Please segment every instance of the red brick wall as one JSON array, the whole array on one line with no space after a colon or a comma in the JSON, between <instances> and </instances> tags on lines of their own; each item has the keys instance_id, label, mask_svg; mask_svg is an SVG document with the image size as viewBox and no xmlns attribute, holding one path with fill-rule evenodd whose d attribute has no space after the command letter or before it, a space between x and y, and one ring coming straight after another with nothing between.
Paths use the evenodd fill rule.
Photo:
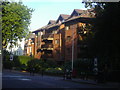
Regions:
<instances>
[{"instance_id":1,"label":"red brick wall","mask_svg":"<svg viewBox=\"0 0 120 90\"><path fill-rule=\"evenodd\" d=\"M54 48L53 51L53 56L56 61L59 61L60 59L60 34L54 34L53 47ZM58 42L56 42L57 39Z\"/></svg>"}]
</instances>

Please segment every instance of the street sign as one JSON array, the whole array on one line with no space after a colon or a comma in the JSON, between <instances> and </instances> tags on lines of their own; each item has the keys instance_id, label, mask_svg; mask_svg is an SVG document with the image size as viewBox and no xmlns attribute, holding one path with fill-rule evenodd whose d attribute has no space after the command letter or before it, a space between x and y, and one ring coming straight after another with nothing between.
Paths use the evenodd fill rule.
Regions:
<instances>
[{"instance_id":1,"label":"street sign","mask_svg":"<svg viewBox=\"0 0 120 90\"><path fill-rule=\"evenodd\" d=\"M1 51L0 49L0 53L1 55Z\"/></svg>"},{"instance_id":2,"label":"street sign","mask_svg":"<svg viewBox=\"0 0 120 90\"><path fill-rule=\"evenodd\" d=\"M11 53L10 57L10 61L13 61L13 55Z\"/></svg>"}]
</instances>

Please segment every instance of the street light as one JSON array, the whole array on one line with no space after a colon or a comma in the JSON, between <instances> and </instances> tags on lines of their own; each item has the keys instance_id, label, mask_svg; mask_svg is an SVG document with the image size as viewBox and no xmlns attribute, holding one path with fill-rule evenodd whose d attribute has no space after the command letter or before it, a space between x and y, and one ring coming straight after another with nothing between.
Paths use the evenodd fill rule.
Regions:
<instances>
[{"instance_id":1,"label":"street light","mask_svg":"<svg viewBox=\"0 0 120 90\"><path fill-rule=\"evenodd\" d=\"M74 55L74 29L73 31L72 34L73 32L72 38L73 36L72 45L72 68L71 68L73 72L73 67Z\"/></svg>"}]
</instances>

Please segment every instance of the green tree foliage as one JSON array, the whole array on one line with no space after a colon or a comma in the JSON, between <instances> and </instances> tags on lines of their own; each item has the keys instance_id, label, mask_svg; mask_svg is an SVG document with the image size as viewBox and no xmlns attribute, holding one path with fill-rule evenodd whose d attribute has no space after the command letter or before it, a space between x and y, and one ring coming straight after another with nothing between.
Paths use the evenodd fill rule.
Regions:
<instances>
[{"instance_id":1,"label":"green tree foliage","mask_svg":"<svg viewBox=\"0 0 120 90\"><path fill-rule=\"evenodd\" d=\"M95 23L93 25L93 29L95 34L94 37L93 41L90 44L90 49L91 47L90 52L91 52L93 57L97 57L98 58L99 68L99 69L103 69L106 63L109 68L110 69L114 69L118 70L119 69L120 71L120 49L119 45L120 47L119 41L120 43L119 32L120 26L118 22L119 22L120 18L120 14L118 13L120 10L120 2L112 3L114 2L110 3L106 2L107 3L103 2L105 3L86 3L86 7L90 7L89 6L92 8L95 8L96 16Z\"/></svg>"},{"instance_id":2,"label":"green tree foliage","mask_svg":"<svg viewBox=\"0 0 120 90\"><path fill-rule=\"evenodd\" d=\"M7 50L3 50L2 54L3 56L2 55L2 60L4 60L5 61L10 59L10 54Z\"/></svg>"},{"instance_id":3,"label":"green tree foliage","mask_svg":"<svg viewBox=\"0 0 120 90\"><path fill-rule=\"evenodd\" d=\"M30 23L30 19L33 11L33 9L29 8L21 3L22 2L14 2L2 1L1 5L0 5L2 9L2 21L1 19L2 23L2 42L3 48L6 48L9 42L10 43L12 39L12 43L15 45L16 45L16 41L19 39L20 40L24 37L25 37L28 32L28 27Z\"/></svg>"}]
</instances>

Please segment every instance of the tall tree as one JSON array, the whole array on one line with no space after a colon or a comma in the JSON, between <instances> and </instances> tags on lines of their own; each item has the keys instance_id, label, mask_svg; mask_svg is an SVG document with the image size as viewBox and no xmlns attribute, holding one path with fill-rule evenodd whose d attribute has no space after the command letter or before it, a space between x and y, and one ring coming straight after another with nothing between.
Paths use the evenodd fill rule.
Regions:
<instances>
[{"instance_id":1,"label":"tall tree","mask_svg":"<svg viewBox=\"0 0 120 90\"><path fill-rule=\"evenodd\" d=\"M21 3L23 2L14 2L2 1L1 5L2 11L2 42L3 48L6 48L8 44L8 43L12 43L12 44L16 45L16 41L19 39L20 40L24 37L25 37L29 30L28 29L28 25L29 27L31 17L33 10L34 9L29 8L26 6Z\"/></svg>"},{"instance_id":2,"label":"tall tree","mask_svg":"<svg viewBox=\"0 0 120 90\"><path fill-rule=\"evenodd\" d=\"M95 32L94 38L92 44L91 42L92 51L94 51L93 56L98 57L99 63L100 68L102 69L102 67L106 64L110 67L108 68L115 69L119 69L120 71L120 60L119 62L120 56L120 49L119 45L120 46L119 42L120 42L119 32L120 26L118 22L119 22L120 18L120 14L118 13L120 10L120 2L113 3L112 1L111 3L105 2L107 3L103 2L105 3L86 3L86 6L90 6L91 8L95 8L96 16L95 23L93 24L94 34Z\"/></svg>"}]
</instances>

